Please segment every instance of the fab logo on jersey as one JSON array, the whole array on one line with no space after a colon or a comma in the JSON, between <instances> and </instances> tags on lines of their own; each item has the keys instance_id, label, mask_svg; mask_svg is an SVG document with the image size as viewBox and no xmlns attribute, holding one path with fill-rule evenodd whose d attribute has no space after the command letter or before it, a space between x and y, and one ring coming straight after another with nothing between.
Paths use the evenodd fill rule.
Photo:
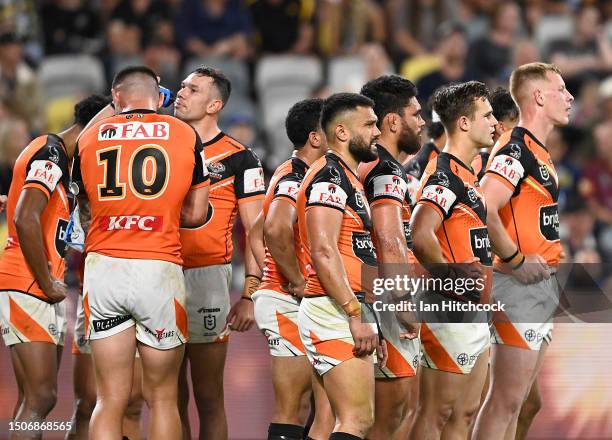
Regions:
<instances>
[{"instance_id":1,"label":"fab logo on jersey","mask_svg":"<svg viewBox=\"0 0 612 440\"><path fill-rule=\"evenodd\" d=\"M99 127L98 140L102 141L107 140L136 140L157 139L168 140L170 128L168 122L158 122L150 123L133 121L135 122L121 123L103 124Z\"/></svg>"}]
</instances>

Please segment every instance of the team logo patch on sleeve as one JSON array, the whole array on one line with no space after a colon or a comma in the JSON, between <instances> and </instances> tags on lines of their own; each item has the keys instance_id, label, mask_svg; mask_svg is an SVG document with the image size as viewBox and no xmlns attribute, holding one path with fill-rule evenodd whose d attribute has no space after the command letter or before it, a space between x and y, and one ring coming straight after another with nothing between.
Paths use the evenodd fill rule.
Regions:
<instances>
[{"instance_id":1,"label":"team logo patch on sleeve","mask_svg":"<svg viewBox=\"0 0 612 440\"><path fill-rule=\"evenodd\" d=\"M300 182L286 180L279 183L276 188L275 195L278 196L286 196L296 201L297 193L300 187Z\"/></svg>"},{"instance_id":2,"label":"team logo patch on sleeve","mask_svg":"<svg viewBox=\"0 0 612 440\"><path fill-rule=\"evenodd\" d=\"M308 204L326 205L343 210L346 204L347 198L346 192L339 186L334 183L328 182L320 182L313 185L309 197Z\"/></svg>"},{"instance_id":3,"label":"team logo patch on sleeve","mask_svg":"<svg viewBox=\"0 0 612 440\"><path fill-rule=\"evenodd\" d=\"M373 185L373 198L375 199L379 197L391 197L400 201L404 200L408 184L401 178L395 175L382 175L374 178Z\"/></svg>"},{"instance_id":4,"label":"team logo patch on sleeve","mask_svg":"<svg viewBox=\"0 0 612 440\"><path fill-rule=\"evenodd\" d=\"M506 178L512 185L516 186L520 180L524 175L524 169L520 161L508 155L500 154L494 158L489 168L492 171Z\"/></svg>"},{"instance_id":5,"label":"team logo patch on sleeve","mask_svg":"<svg viewBox=\"0 0 612 440\"><path fill-rule=\"evenodd\" d=\"M439 206L447 215L449 213L451 208L455 202L457 198L456 194L451 190L445 186L439 185L433 184L435 185L429 185L424 188L421 195L421 200L427 200L432 202Z\"/></svg>"},{"instance_id":6,"label":"team logo patch on sleeve","mask_svg":"<svg viewBox=\"0 0 612 440\"><path fill-rule=\"evenodd\" d=\"M53 191L63 175L61 168L55 163L49 160L34 160L31 164L26 180L31 182L34 181L44 184L50 191Z\"/></svg>"},{"instance_id":7,"label":"team logo patch on sleeve","mask_svg":"<svg viewBox=\"0 0 612 440\"><path fill-rule=\"evenodd\" d=\"M265 191L265 185L263 169L261 168L252 168L244 171L244 193L246 194L258 192Z\"/></svg>"}]
</instances>

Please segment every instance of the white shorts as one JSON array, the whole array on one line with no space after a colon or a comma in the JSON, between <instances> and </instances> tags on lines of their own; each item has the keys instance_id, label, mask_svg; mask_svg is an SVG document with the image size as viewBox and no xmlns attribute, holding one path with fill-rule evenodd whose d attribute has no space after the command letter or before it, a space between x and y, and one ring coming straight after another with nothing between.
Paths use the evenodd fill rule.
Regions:
<instances>
[{"instance_id":1,"label":"white shorts","mask_svg":"<svg viewBox=\"0 0 612 440\"><path fill-rule=\"evenodd\" d=\"M309 298L303 298L300 304L298 316L298 323L301 339L306 351L309 360L319 375L323 375L336 366L354 357L353 353L354 343L349 327L348 317L339 305L333 300L327 296ZM371 326L377 331L376 323ZM374 353L372 359L373 363L376 358Z\"/></svg>"},{"instance_id":2,"label":"white shorts","mask_svg":"<svg viewBox=\"0 0 612 440\"><path fill-rule=\"evenodd\" d=\"M412 339L400 339L400 332L404 331L401 327L396 317L394 312L385 312L379 315L379 322L382 334L386 342L388 357L386 365L383 369L379 364L375 369L375 379L381 379L411 377L416 375L420 359L421 346L419 337Z\"/></svg>"},{"instance_id":3,"label":"white shorts","mask_svg":"<svg viewBox=\"0 0 612 440\"><path fill-rule=\"evenodd\" d=\"M88 339L92 340L110 337L132 326L136 325L136 337L139 342L157 349L171 349L185 343L187 339L187 315L185 309L185 288L182 268L178 264L160 260L127 259L104 256L96 253L88 253L85 262L83 306L88 322Z\"/></svg>"},{"instance_id":4,"label":"white shorts","mask_svg":"<svg viewBox=\"0 0 612 440\"><path fill-rule=\"evenodd\" d=\"M89 341L86 336L86 328L87 326L84 308L83 307L83 299L82 295L77 295L76 312L76 316L74 326L74 332L71 352L76 355L81 354L91 354L91 347Z\"/></svg>"},{"instance_id":5,"label":"white shorts","mask_svg":"<svg viewBox=\"0 0 612 440\"><path fill-rule=\"evenodd\" d=\"M488 323L423 323L421 327L422 354L421 363L424 367L459 374L469 374L474 366L479 356L490 347L490 333Z\"/></svg>"},{"instance_id":6,"label":"white shorts","mask_svg":"<svg viewBox=\"0 0 612 440\"><path fill-rule=\"evenodd\" d=\"M226 320L230 310L230 300L229 293L231 284L232 272L231 264L221 264L189 269L184 270L187 296L186 304L189 323L189 343L220 343L227 342Z\"/></svg>"},{"instance_id":7,"label":"white shorts","mask_svg":"<svg viewBox=\"0 0 612 440\"><path fill-rule=\"evenodd\" d=\"M46 342L57 345L64 345L67 323L65 317L66 300L53 304L48 303L31 295L20 292L6 291L0 293L0 332L6 345L10 346L15 344L29 342Z\"/></svg>"},{"instance_id":8,"label":"white shorts","mask_svg":"<svg viewBox=\"0 0 612 440\"><path fill-rule=\"evenodd\" d=\"M289 357L302 356L306 355L305 348L300 338L298 323L299 302L295 297L272 290L264 289L255 292L252 296L254 303L254 312L257 325L260 330L267 338L271 356L280 357Z\"/></svg>"},{"instance_id":9,"label":"white shorts","mask_svg":"<svg viewBox=\"0 0 612 440\"><path fill-rule=\"evenodd\" d=\"M538 351L543 342L551 343L553 324L552 320L559 303L559 289L557 280L554 274L547 280L543 280L538 283L530 285L524 285L510 275L494 272L493 277L493 301L501 301L505 306L505 313L499 312L494 313L493 327L491 333L491 343L500 344Z\"/></svg>"}]
</instances>

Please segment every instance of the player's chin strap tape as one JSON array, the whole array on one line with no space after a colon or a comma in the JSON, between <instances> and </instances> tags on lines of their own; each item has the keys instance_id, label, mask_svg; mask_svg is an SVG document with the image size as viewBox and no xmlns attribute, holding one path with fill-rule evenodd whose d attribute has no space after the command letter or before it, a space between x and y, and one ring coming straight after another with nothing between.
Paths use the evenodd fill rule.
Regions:
<instances>
[{"instance_id":1,"label":"player's chin strap tape","mask_svg":"<svg viewBox=\"0 0 612 440\"><path fill-rule=\"evenodd\" d=\"M360 303L368 309L373 317L377 328L379 339L381 344L384 339L383 333L380 324L378 316L376 312L373 307L373 305L365 302L365 292L356 292L355 295ZM362 316L363 319L363 313Z\"/></svg>"}]
</instances>

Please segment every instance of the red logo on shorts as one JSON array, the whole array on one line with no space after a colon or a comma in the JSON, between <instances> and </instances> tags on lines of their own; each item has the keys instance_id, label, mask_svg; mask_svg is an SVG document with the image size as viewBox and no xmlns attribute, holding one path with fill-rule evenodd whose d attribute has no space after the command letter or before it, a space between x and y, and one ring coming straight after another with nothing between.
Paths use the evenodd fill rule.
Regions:
<instances>
[{"instance_id":1,"label":"red logo on shorts","mask_svg":"<svg viewBox=\"0 0 612 440\"><path fill-rule=\"evenodd\" d=\"M159 343L164 336L164 334L165 328L161 328L163 329L156 329L156 336Z\"/></svg>"}]
</instances>

